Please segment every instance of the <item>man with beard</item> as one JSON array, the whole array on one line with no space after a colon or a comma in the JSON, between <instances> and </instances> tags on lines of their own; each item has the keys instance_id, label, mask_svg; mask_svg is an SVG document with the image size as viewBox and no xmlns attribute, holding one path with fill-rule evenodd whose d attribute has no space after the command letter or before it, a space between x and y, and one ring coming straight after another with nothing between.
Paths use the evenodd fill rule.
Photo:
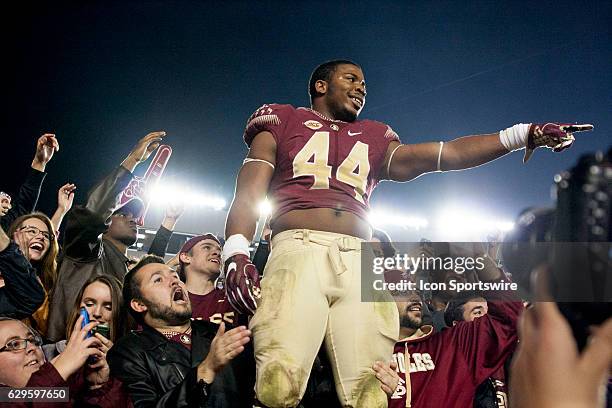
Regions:
<instances>
[{"instance_id":1,"label":"man with beard","mask_svg":"<svg viewBox=\"0 0 612 408\"><path fill-rule=\"evenodd\" d=\"M400 315L400 339L423 337L433 331L433 327L430 325L423 325L423 306L420 297L416 293L410 295L408 299L404 301L396 301Z\"/></svg>"},{"instance_id":2,"label":"man with beard","mask_svg":"<svg viewBox=\"0 0 612 408\"><path fill-rule=\"evenodd\" d=\"M411 294L396 302L400 316L400 340L395 344L393 358L399 378L398 385L387 390L389 395L389 407L435 408L452 406L467 407L472 405L477 386L487 379L502 367L507 358L513 351L517 342L517 321L523 305L510 293L498 292L482 292L482 296L488 301L488 313L475 320L458 322L452 327L441 332L434 333L433 326L422 326L422 303L417 294ZM490 258L485 258L484 269L475 269L479 279L484 282L494 282L507 281L506 277ZM374 367L379 379L385 372L379 367Z\"/></svg>"},{"instance_id":3,"label":"man with beard","mask_svg":"<svg viewBox=\"0 0 612 408\"><path fill-rule=\"evenodd\" d=\"M225 323L219 325L206 321L191 320L192 310L186 286L179 278L178 274L165 264L162 258L148 254L125 275L123 294L125 307L142 327L140 331L134 331L120 339L109 352L107 357L111 370L111 374L122 381L136 407L148 406L165 407L251 407L253 382L245 382L248 374L244 364L250 356L243 352L251 334L244 325L225 332Z\"/></svg>"},{"instance_id":4,"label":"man with beard","mask_svg":"<svg viewBox=\"0 0 612 408\"><path fill-rule=\"evenodd\" d=\"M64 338L66 330L66 322L70 309L74 303L78 291L90 277L100 275L111 275L122 281L128 266L127 248L135 243L137 238L137 228L136 221L143 210L143 202L135 198L118 209L118 198L133 177L133 172L139 164L145 162L159 146L166 132L152 132L141 139L119 166L108 175L91 190L86 205L75 206L67 215L64 233L63 260L58 271L58 277L51 298L49 314L48 338L53 341L58 341Z\"/></svg>"}]
</instances>

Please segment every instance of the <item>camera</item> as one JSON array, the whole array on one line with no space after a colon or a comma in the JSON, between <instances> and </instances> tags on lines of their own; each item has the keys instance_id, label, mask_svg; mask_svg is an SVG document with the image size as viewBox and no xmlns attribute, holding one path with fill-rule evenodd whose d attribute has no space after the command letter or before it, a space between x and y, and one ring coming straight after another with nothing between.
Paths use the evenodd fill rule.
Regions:
<instances>
[{"instance_id":1,"label":"camera","mask_svg":"<svg viewBox=\"0 0 612 408\"><path fill-rule=\"evenodd\" d=\"M610 242L612 238L612 148L605 154L599 152L582 156L574 167L555 176L556 207L552 208L529 208L519 215L515 229L505 237L502 247L503 264L522 290L523 295L526 299L538 301L534 296L532 271L540 265L547 264L550 269L548 282L549 292L558 304L561 311L570 323L579 347L583 349L589 334L589 326L599 324L612 315L612 254Z\"/></svg>"}]
</instances>

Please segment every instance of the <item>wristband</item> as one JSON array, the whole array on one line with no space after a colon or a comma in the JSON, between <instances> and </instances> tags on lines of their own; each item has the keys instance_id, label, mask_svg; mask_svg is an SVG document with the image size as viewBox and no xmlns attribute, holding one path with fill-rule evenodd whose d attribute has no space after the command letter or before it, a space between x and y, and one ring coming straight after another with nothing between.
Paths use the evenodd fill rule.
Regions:
<instances>
[{"instance_id":1,"label":"wristband","mask_svg":"<svg viewBox=\"0 0 612 408\"><path fill-rule=\"evenodd\" d=\"M520 123L499 132L500 141L505 148L509 151L513 151L525 148L527 144L528 136L529 132L530 124L524 124Z\"/></svg>"},{"instance_id":2,"label":"wristband","mask_svg":"<svg viewBox=\"0 0 612 408\"><path fill-rule=\"evenodd\" d=\"M232 256L238 254L243 254L247 256L250 256L249 248L250 244L246 237L241 234L234 234L229 237L225 242L223 249L222 256L222 261L225 265L226 260Z\"/></svg>"}]
</instances>

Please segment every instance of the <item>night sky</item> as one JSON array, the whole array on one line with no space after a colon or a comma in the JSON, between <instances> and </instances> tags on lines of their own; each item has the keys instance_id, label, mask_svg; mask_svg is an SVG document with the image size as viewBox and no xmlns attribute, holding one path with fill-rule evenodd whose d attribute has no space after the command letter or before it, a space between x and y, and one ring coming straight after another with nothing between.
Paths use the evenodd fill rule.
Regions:
<instances>
[{"instance_id":1,"label":"night sky","mask_svg":"<svg viewBox=\"0 0 612 408\"><path fill-rule=\"evenodd\" d=\"M428 175L407 184L382 183L373 195L372 206L430 218L444 205L453 204L512 220L525 206L552 206L550 193L554 174L572 166L583 153L607 149L612 143L612 3L608 1L567 1L305 2L226 1L222 2L86 2L70 5L21 3L20 9L3 12L4 80L2 153L4 173L0 189L14 193L31 163L36 138L46 131L56 133L62 148L50 164L39 207L48 213L54 210L57 188L69 180L79 186L76 202L83 202L91 185L123 160L136 141L151 130L165 130L174 152L165 176L166 180L191 184L231 201L237 171L247 151L241 135L248 115L263 103L288 103L298 106L308 106L307 82L312 69L324 60L350 58L363 66L368 88L367 104L360 117L387 122L406 143L445 140L468 134L494 132L520 122L563 121L595 124L595 132L580 134L574 148L561 154L538 150L527 165L522 164L522 153L515 153L483 167L465 172ZM221 231L226 213L190 208L176 229L190 232ZM157 226L161 219L161 210L151 211L146 225ZM395 238L405 238L401 231L389 230Z\"/></svg>"}]
</instances>

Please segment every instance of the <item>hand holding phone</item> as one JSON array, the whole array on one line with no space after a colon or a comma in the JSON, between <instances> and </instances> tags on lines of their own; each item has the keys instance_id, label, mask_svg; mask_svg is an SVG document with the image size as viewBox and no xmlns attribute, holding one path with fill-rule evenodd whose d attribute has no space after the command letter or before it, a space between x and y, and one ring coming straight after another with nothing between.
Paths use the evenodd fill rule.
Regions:
<instances>
[{"instance_id":1,"label":"hand holding phone","mask_svg":"<svg viewBox=\"0 0 612 408\"><path fill-rule=\"evenodd\" d=\"M81 325L81 329L82 329L87 325L90 323L89 315L87 311L84 307L81 307L79 312L80 316L82 316L83 319ZM86 338L88 338L92 336L93 335L91 330L87 332L87 334Z\"/></svg>"},{"instance_id":2,"label":"hand holding phone","mask_svg":"<svg viewBox=\"0 0 612 408\"><path fill-rule=\"evenodd\" d=\"M98 333L107 339L110 339L110 328L108 324L104 323L100 323L100 324L93 328L92 330L93 334Z\"/></svg>"}]
</instances>

